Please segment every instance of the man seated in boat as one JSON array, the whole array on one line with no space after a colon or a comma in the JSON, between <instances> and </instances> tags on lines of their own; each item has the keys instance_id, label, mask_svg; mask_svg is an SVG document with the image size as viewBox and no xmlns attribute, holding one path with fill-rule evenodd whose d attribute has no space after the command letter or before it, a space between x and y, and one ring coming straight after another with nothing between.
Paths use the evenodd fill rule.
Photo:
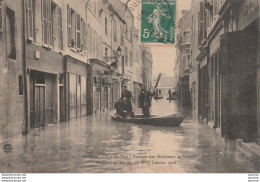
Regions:
<instances>
[{"instance_id":1,"label":"man seated in boat","mask_svg":"<svg viewBox=\"0 0 260 182\"><path fill-rule=\"evenodd\" d=\"M126 99L125 102L128 113L131 113L133 110L131 100L133 97L132 93L129 91L127 89L126 85L123 85L122 88L121 99L125 98Z\"/></svg>"},{"instance_id":2,"label":"man seated in boat","mask_svg":"<svg viewBox=\"0 0 260 182\"><path fill-rule=\"evenodd\" d=\"M116 114L121 117L125 118L129 117L133 118L134 116L134 112L132 111L132 107L130 107L126 97L122 97L124 98L120 98L118 101L118 102L115 103Z\"/></svg>"}]
</instances>

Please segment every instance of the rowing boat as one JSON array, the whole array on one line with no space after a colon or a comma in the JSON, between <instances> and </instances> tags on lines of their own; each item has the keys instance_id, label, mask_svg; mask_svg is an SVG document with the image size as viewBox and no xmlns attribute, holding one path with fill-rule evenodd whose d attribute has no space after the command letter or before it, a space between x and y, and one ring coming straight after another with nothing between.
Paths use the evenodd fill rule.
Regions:
<instances>
[{"instance_id":1,"label":"rowing boat","mask_svg":"<svg viewBox=\"0 0 260 182\"><path fill-rule=\"evenodd\" d=\"M145 117L142 115L136 115L132 118L124 118L113 112L110 113L111 118L115 121L132 123L139 124L147 125L162 126L179 126L183 121L185 117L184 115L176 114L168 115L166 116L152 115L149 117Z\"/></svg>"},{"instance_id":2,"label":"rowing boat","mask_svg":"<svg viewBox=\"0 0 260 182\"><path fill-rule=\"evenodd\" d=\"M163 99L163 96L154 96L154 99L157 99L155 100L159 99Z\"/></svg>"}]
</instances>

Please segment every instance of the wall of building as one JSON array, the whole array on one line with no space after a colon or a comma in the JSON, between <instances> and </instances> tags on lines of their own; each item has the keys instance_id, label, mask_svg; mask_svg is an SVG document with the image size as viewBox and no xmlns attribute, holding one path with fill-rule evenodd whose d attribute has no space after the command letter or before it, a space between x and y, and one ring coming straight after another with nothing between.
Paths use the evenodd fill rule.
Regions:
<instances>
[{"instance_id":1,"label":"wall of building","mask_svg":"<svg viewBox=\"0 0 260 182\"><path fill-rule=\"evenodd\" d=\"M194 118L197 118L198 116L198 102L199 100L198 95L199 91L198 82L198 74L199 64L196 59L198 56L200 52L198 45L198 17L199 19L198 15L200 8L200 3L199 5L198 1L192 1L191 16L191 41L190 46L191 64L190 77L189 84L191 92L192 113L192 114Z\"/></svg>"},{"instance_id":2,"label":"wall of building","mask_svg":"<svg viewBox=\"0 0 260 182\"><path fill-rule=\"evenodd\" d=\"M0 101L1 105L0 110L0 141L13 137L16 137L23 132L24 112L24 95L23 78L24 80L23 71L23 30L18 28L23 26L23 12L21 8L23 6L22 1L1 1L1 6L4 10L3 14L4 16L3 32L0 32L0 86Z\"/></svg>"}]
</instances>

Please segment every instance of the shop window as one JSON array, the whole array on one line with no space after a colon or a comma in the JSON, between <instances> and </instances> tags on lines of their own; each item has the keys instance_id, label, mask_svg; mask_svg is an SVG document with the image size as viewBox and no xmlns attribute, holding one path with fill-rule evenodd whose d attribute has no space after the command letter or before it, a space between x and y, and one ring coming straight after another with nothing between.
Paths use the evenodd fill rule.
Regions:
<instances>
[{"instance_id":1,"label":"shop window","mask_svg":"<svg viewBox=\"0 0 260 182\"><path fill-rule=\"evenodd\" d=\"M7 16L6 21L7 37L7 51L8 57L12 59L16 59L16 45L15 38L16 40L15 29L15 12L9 8L7 6L6 11Z\"/></svg>"},{"instance_id":2,"label":"shop window","mask_svg":"<svg viewBox=\"0 0 260 182\"><path fill-rule=\"evenodd\" d=\"M18 77L19 87L19 95L23 95L23 78L20 74Z\"/></svg>"}]
</instances>

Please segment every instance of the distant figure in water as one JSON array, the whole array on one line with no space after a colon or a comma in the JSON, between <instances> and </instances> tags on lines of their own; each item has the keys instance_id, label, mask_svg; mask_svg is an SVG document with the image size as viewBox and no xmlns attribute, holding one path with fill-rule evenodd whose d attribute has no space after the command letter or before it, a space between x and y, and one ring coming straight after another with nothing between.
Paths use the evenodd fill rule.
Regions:
<instances>
[{"instance_id":1,"label":"distant figure in water","mask_svg":"<svg viewBox=\"0 0 260 182\"><path fill-rule=\"evenodd\" d=\"M171 98L172 94L170 89L168 90L169 100Z\"/></svg>"}]
</instances>

